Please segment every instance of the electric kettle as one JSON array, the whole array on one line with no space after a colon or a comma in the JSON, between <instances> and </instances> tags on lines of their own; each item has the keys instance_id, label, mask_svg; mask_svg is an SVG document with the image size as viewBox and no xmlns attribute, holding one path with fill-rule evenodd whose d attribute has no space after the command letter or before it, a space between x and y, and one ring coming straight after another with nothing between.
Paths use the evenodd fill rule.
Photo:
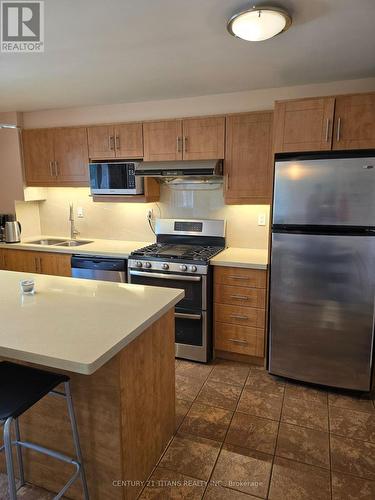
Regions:
<instances>
[{"instance_id":1,"label":"electric kettle","mask_svg":"<svg viewBox=\"0 0 375 500\"><path fill-rule=\"evenodd\" d=\"M4 241L7 243L16 243L20 242L21 230L21 224L17 221L7 221L6 223L5 221L4 234Z\"/></svg>"}]
</instances>

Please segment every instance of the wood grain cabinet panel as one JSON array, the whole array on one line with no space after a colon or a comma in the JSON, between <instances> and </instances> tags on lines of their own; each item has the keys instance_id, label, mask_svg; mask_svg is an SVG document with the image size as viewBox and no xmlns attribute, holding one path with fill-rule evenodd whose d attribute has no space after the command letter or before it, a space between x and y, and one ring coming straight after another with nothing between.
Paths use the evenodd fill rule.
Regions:
<instances>
[{"instance_id":1,"label":"wood grain cabinet panel","mask_svg":"<svg viewBox=\"0 0 375 500\"><path fill-rule=\"evenodd\" d=\"M115 125L115 149L117 158L132 159L143 158L143 138L142 123L128 123Z\"/></svg>"},{"instance_id":2,"label":"wood grain cabinet panel","mask_svg":"<svg viewBox=\"0 0 375 500\"><path fill-rule=\"evenodd\" d=\"M264 333L262 329L251 327L246 327L223 323L216 323L215 328L215 349L222 351L227 351L247 355L260 357L264 357Z\"/></svg>"},{"instance_id":3,"label":"wood grain cabinet panel","mask_svg":"<svg viewBox=\"0 0 375 500\"><path fill-rule=\"evenodd\" d=\"M188 118L183 120L183 160L197 160L220 159L224 159L225 117L209 117L207 118Z\"/></svg>"},{"instance_id":4,"label":"wood grain cabinet panel","mask_svg":"<svg viewBox=\"0 0 375 500\"><path fill-rule=\"evenodd\" d=\"M336 97L335 118L335 127L333 137L333 150L352 149L368 149L375 148L375 93L367 94L345 95Z\"/></svg>"},{"instance_id":5,"label":"wood grain cabinet panel","mask_svg":"<svg viewBox=\"0 0 375 500\"><path fill-rule=\"evenodd\" d=\"M86 128L80 127L74 128L59 128L54 130L54 152L57 181L71 185L77 183L82 183L87 186L89 182L88 175L88 164L89 160L88 155L87 132Z\"/></svg>"},{"instance_id":6,"label":"wood grain cabinet panel","mask_svg":"<svg viewBox=\"0 0 375 500\"><path fill-rule=\"evenodd\" d=\"M255 112L228 116L226 122L225 184L224 196L226 204L266 204L270 203L272 191L272 171L273 167L272 148L272 130L273 112L257 113Z\"/></svg>"},{"instance_id":7,"label":"wood grain cabinet panel","mask_svg":"<svg viewBox=\"0 0 375 500\"><path fill-rule=\"evenodd\" d=\"M104 125L102 126L93 126L87 128L88 140L88 145L89 155L90 159L106 159L115 158L115 134L113 125Z\"/></svg>"},{"instance_id":8,"label":"wood grain cabinet panel","mask_svg":"<svg viewBox=\"0 0 375 500\"><path fill-rule=\"evenodd\" d=\"M26 184L30 185L46 186L55 184L56 179L54 167L53 129L27 129L22 132L23 155L24 159L25 175Z\"/></svg>"},{"instance_id":9,"label":"wood grain cabinet panel","mask_svg":"<svg viewBox=\"0 0 375 500\"><path fill-rule=\"evenodd\" d=\"M230 285L238 287L239 286L243 287L266 288L267 275L266 271L262 270L250 269L245 268L223 267L215 267L215 284Z\"/></svg>"},{"instance_id":10,"label":"wood grain cabinet panel","mask_svg":"<svg viewBox=\"0 0 375 500\"><path fill-rule=\"evenodd\" d=\"M60 276L71 276L71 256L68 254L61 254L50 252L45 252L11 249L3 251L4 258L3 256L4 269L11 271L30 273L45 274Z\"/></svg>"},{"instance_id":11,"label":"wood grain cabinet panel","mask_svg":"<svg viewBox=\"0 0 375 500\"><path fill-rule=\"evenodd\" d=\"M219 303L249 307L247 306L265 309L266 297L266 293L265 289L257 288L253 288L215 284L215 301Z\"/></svg>"},{"instance_id":12,"label":"wood grain cabinet panel","mask_svg":"<svg viewBox=\"0 0 375 500\"><path fill-rule=\"evenodd\" d=\"M243 326L247 326L259 328L264 328L265 324L265 311L262 309L253 308L249 307L244 307L215 303L215 321L222 323L226 323L238 325Z\"/></svg>"},{"instance_id":13,"label":"wood grain cabinet panel","mask_svg":"<svg viewBox=\"0 0 375 500\"><path fill-rule=\"evenodd\" d=\"M173 161L182 160L182 120L166 120L164 121L143 122L144 154L144 161Z\"/></svg>"},{"instance_id":14,"label":"wood grain cabinet panel","mask_svg":"<svg viewBox=\"0 0 375 500\"><path fill-rule=\"evenodd\" d=\"M332 136L335 102L335 97L318 98L287 101L279 101L275 103L274 126L274 152L283 152L317 151L330 150L332 143Z\"/></svg>"}]
</instances>

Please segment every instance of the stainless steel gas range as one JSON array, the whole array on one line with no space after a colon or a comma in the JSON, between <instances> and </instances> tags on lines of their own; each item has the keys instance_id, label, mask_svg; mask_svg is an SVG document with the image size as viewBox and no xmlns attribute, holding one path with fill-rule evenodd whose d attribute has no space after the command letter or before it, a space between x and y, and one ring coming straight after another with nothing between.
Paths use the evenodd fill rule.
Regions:
<instances>
[{"instance_id":1,"label":"stainless steel gas range","mask_svg":"<svg viewBox=\"0 0 375 500\"><path fill-rule=\"evenodd\" d=\"M131 253L128 262L128 279L129 283L184 289L186 295L175 308L176 326L175 330L176 340L176 357L203 362L208 362L212 357L212 316L213 312L212 303L212 273L209 264L210 259L225 248L225 220L193 220L157 219L155 229L157 240L155 244L142 248Z\"/></svg>"}]
</instances>

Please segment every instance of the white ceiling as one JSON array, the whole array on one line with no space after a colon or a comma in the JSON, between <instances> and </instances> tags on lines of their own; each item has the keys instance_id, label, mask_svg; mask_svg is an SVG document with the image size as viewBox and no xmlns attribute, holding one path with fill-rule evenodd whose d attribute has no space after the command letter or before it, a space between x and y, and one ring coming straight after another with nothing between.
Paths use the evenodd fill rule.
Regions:
<instances>
[{"instance_id":1,"label":"white ceiling","mask_svg":"<svg viewBox=\"0 0 375 500\"><path fill-rule=\"evenodd\" d=\"M293 15L293 24L289 31L271 40L258 43L252 43L233 38L226 32L226 20L237 11L249 7L249 2L237 0L45 0L46 30L45 52L41 54L0 54L0 111L16 110L20 111L84 105L142 101L201 95L375 76L375 0L286 0L272 4L285 7Z\"/></svg>"}]
</instances>

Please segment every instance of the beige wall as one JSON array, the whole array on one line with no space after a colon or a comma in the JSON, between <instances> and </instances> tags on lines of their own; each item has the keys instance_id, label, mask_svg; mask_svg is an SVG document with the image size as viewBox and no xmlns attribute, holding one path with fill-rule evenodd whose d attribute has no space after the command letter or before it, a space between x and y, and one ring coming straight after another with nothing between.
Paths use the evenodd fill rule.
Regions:
<instances>
[{"instance_id":1,"label":"beige wall","mask_svg":"<svg viewBox=\"0 0 375 500\"><path fill-rule=\"evenodd\" d=\"M61 126L143 120L189 116L205 115L272 109L275 100L326 95L342 94L346 93L371 91L375 91L375 78L342 81L326 83L287 87L196 97L144 102L59 109L24 113L24 124L25 128L38 127Z\"/></svg>"},{"instance_id":2,"label":"beige wall","mask_svg":"<svg viewBox=\"0 0 375 500\"><path fill-rule=\"evenodd\" d=\"M84 219L76 219L76 225L80 233L80 237L145 241L153 241L154 237L145 218L150 207L156 217L212 218L223 219L227 220L227 242L231 246L258 248L267 248L268 240L268 226L257 226L257 220L258 214L262 213L266 214L267 222L269 217L269 206L224 206L222 190L212 191L173 191L163 186L160 202L147 204L119 203L94 203L89 196L89 190L85 188L47 188L47 201L41 203L39 208L41 227L41 233L45 235L69 236L69 202L74 203L76 213L78 207L82 207L84 211Z\"/></svg>"},{"instance_id":3,"label":"beige wall","mask_svg":"<svg viewBox=\"0 0 375 500\"><path fill-rule=\"evenodd\" d=\"M21 223L22 230L21 234L22 238L27 238L35 236L39 236L41 233L39 206L39 202L22 202L20 201L15 203L15 207L17 216L17 220Z\"/></svg>"}]
</instances>

